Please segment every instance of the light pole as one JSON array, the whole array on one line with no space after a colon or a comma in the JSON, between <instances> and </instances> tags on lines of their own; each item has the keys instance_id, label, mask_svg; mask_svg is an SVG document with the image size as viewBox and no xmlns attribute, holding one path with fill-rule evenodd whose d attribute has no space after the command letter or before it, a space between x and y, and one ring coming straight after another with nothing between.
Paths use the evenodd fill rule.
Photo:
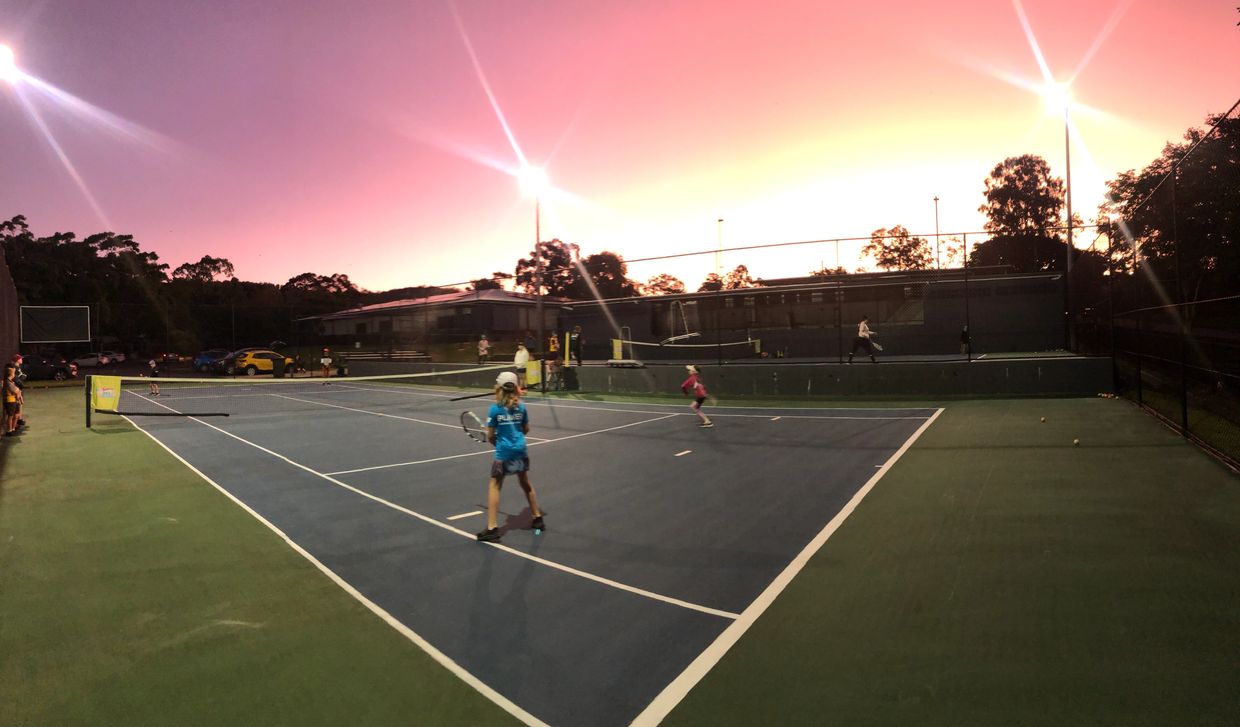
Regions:
<instances>
[{"instance_id":1,"label":"light pole","mask_svg":"<svg viewBox=\"0 0 1240 727\"><path fill-rule=\"evenodd\" d=\"M545 343L545 335L543 281L543 248L540 229L540 209L541 197L548 185L547 175L541 167L522 166L518 174L518 183L525 194L533 197L535 202L535 245L534 249L537 329L537 339L534 354L540 362L540 387L545 393L545 382L543 354Z\"/></svg>"},{"instance_id":2,"label":"light pole","mask_svg":"<svg viewBox=\"0 0 1240 727\"><path fill-rule=\"evenodd\" d=\"M937 195L933 198L935 209L935 228L936 232L935 249L936 270L941 269L939 250L940 239L939 230L939 214L938 207L939 199Z\"/></svg>"},{"instance_id":3,"label":"light pole","mask_svg":"<svg viewBox=\"0 0 1240 727\"><path fill-rule=\"evenodd\" d=\"M1042 89L1043 100L1049 113L1062 114L1064 125L1065 170L1066 238L1066 255L1064 289L1064 344L1066 349L1070 351L1074 349L1074 338L1071 317L1072 285L1071 281L1072 267L1073 231L1070 146L1070 110L1072 103L1070 92L1066 85L1049 82Z\"/></svg>"}]
</instances>

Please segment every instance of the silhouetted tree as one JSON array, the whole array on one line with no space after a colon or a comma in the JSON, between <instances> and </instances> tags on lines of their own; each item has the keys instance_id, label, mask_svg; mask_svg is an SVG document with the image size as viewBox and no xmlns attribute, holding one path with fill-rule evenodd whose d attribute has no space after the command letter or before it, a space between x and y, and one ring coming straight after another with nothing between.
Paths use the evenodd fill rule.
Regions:
<instances>
[{"instance_id":1,"label":"silhouetted tree","mask_svg":"<svg viewBox=\"0 0 1240 727\"><path fill-rule=\"evenodd\" d=\"M235 277L233 264L225 258L217 258L205 255L196 263L185 263L177 267L172 274L172 279L198 281L203 283L215 281L221 278L226 279Z\"/></svg>"},{"instance_id":2,"label":"silhouetted tree","mask_svg":"<svg viewBox=\"0 0 1240 727\"><path fill-rule=\"evenodd\" d=\"M708 292L719 291L723 289L723 279L716 273L709 273L699 287L697 292Z\"/></svg>"},{"instance_id":3,"label":"silhouetted tree","mask_svg":"<svg viewBox=\"0 0 1240 727\"><path fill-rule=\"evenodd\" d=\"M877 267L884 270L917 270L930 268L933 263L933 256L928 243L924 238L911 236L907 229L900 224L889 229L879 228L871 233L871 240L862 250L861 255L873 257Z\"/></svg>"},{"instance_id":4,"label":"silhouetted tree","mask_svg":"<svg viewBox=\"0 0 1240 727\"><path fill-rule=\"evenodd\" d=\"M842 266L832 268L824 265L823 267L809 272L809 276L824 278L837 275L846 275L847 271Z\"/></svg>"},{"instance_id":5,"label":"silhouetted tree","mask_svg":"<svg viewBox=\"0 0 1240 727\"><path fill-rule=\"evenodd\" d=\"M580 276L573 259L579 250L577 244L565 243L556 239L541 244L543 252L543 291L547 296L572 297ZM535 282L537 258L537 251L531 251L530 257L518 260L514 277L516 285L532 295L537 293Z\"/></svg>"},{"instance_id":6,"label":"silhouetted tree","mask_svg":"<svg viewBox=\"0 0 1240 727\"><path fill-rule=\"evenodd\" d=\"M685 284L677 278L668 274L658 274L650 278L642 287L643 294L652 296L684 293L686 289Z\"/></svg>"},{"instance_id":7,"label":"silhouetted tree","mask_svg":"<svg viewBox=\"0 0 1240 727\"><path fill-rule=\"evenodd\" d=\"M585 257L582 263L599 296L606 299L611 298L632 297L638 295L637 286L627 279L627 267L622 257L612 252L605 251ZM578 299L593 299L593 293L578 275L578 282L573 288L571 297Z\"/></svg>"},{"instance_id":8,"label":"silhouetted tree","mask_svg":"<svg viewBox=\"0 0 1240 727\"><path fill-rule=\"evenodd\" d=\"M1062 268L1065 260L1065 235L1056 229L1064 225L1061 215L1065 203L1064 184L1061 179L1052 177L1048 163L1036 154L1008 158L994 167L985 182L985 203L978 209L988 217L983 229L992 234L990 239L977 245L970 254L970 265L1008 265L1018 272L1035 272Z\"/></svg>"},{"instance_id":9,"label":"silhouetted tree","mask_svg":"<svg viewBox=\"0 0 1240 727\"><path fill-rule=\"evenodd\" d=\"M724 275L722 282L724 289L731 290L755 287L755 283L746 266L742 264L732 270Z\"/></svg>"},{"instance_id":10,"label":"silhouetted tree","mask_svg":"<svg viewBox=\"0 0 1240 727\"><path fill-rule=\"evenodd\" d=\"M1188 128L1182 143L1167 143L1160 156L1139 172L1127 171L1108 183L1110 200L1099 209L1108 220L1118 217L1137 243L1140 256L1163 279L1175 279L1175 254L1178 244L1180 280L1188 301L1240 292L1240 119L1214 114L1206 118L1207 126L1219 125L1208 137L1205 129ZM1131 264L1132 248L1121 226L1113 223L1110 230L1116 262ZM1176 179L1161 180L1175 168ZM1172 195L1174 186L1175 218L1172 223ZM1201 141L1191 155L1185 156L1191 146Z\"/></svg>"}]
</instances>

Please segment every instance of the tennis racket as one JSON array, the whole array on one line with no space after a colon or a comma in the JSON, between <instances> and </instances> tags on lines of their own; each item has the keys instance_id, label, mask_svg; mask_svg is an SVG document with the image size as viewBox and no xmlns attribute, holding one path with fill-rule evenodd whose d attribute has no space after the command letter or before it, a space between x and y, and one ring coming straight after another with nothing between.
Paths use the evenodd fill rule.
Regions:
<instances>
[{"instance_id":1,"label":"tennis racket","mask_svg":"<svg viewBox=\"0 0 1240 727\"><path fill-rule=\"evenodd\" d=\"M487 430L481 421L473 412L465 411L460 414L460 420L462 428L467 435L474 441L485 444L489 444L487 436Z\"/></svg>"},{"instance_id":2,"label":"tennis racket","mask_svg":"<svg viewBox=\"0 0 1240 727\"><path fill-rule=\"evenodd\" d=\"M871 344L875 350L881 352L883 351L883 347L879 344L877 342L871 341Z\"/></svg>"}]
</instances>

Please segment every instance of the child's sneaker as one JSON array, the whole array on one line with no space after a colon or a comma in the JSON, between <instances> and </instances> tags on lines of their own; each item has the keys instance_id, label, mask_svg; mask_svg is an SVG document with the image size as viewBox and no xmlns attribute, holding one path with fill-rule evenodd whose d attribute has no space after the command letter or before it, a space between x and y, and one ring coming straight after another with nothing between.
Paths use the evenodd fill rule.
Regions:
<instances>
[{"instance_id":1,"label":"child's sneaker","mask_svg":"<svg viewBox=\"0 0 1240 727\"><path fill-rule=\"evenodd\" d=\"M542 515L533 519L531 525L532 529L539 530L544 530L546 529Z\"/></svg>"},{"instance_id":2,"label":"child's sneaker","mask_svg":"<svg viewBox=\"0 0 1240 727\"><path fill-rule=\"evenodd\" d=\"M491 542L500 540L501 534L498 528L491 528L478 533L476 536L477 541L484 542Z\"/></svg>"},{"instance_id":3,"label":"child's sneaker","mask_svg":"<svg viewBox=\"0 0 1240 727\"><path fill-rule=\"evenodd\" d=\"M700 423L698 426L701 428L709 428L713 427L713 423L709 421L705 421L707 422Z\"/></svg>"}]
</instances>

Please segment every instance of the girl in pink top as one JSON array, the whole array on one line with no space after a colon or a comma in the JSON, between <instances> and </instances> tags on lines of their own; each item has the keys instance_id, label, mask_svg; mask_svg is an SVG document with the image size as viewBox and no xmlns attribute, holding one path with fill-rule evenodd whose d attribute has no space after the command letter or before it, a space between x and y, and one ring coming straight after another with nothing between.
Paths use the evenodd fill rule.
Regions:
<instances>
[{"instance_id":1,"label":"girl in pink top","mask_svg":"<svg viewBox=\"0 0 1240 727\"><path fill-rule=\"evenodd\" d=\"M701 407L708 394L699 370L696 366L687 364L686 368L690 375L688 379L681 385L682 393L693 396L695 400L691 408L700 421L698 426L705 428L714 426L711 420L701 412Z\"/></svg>"}]
</instances>

